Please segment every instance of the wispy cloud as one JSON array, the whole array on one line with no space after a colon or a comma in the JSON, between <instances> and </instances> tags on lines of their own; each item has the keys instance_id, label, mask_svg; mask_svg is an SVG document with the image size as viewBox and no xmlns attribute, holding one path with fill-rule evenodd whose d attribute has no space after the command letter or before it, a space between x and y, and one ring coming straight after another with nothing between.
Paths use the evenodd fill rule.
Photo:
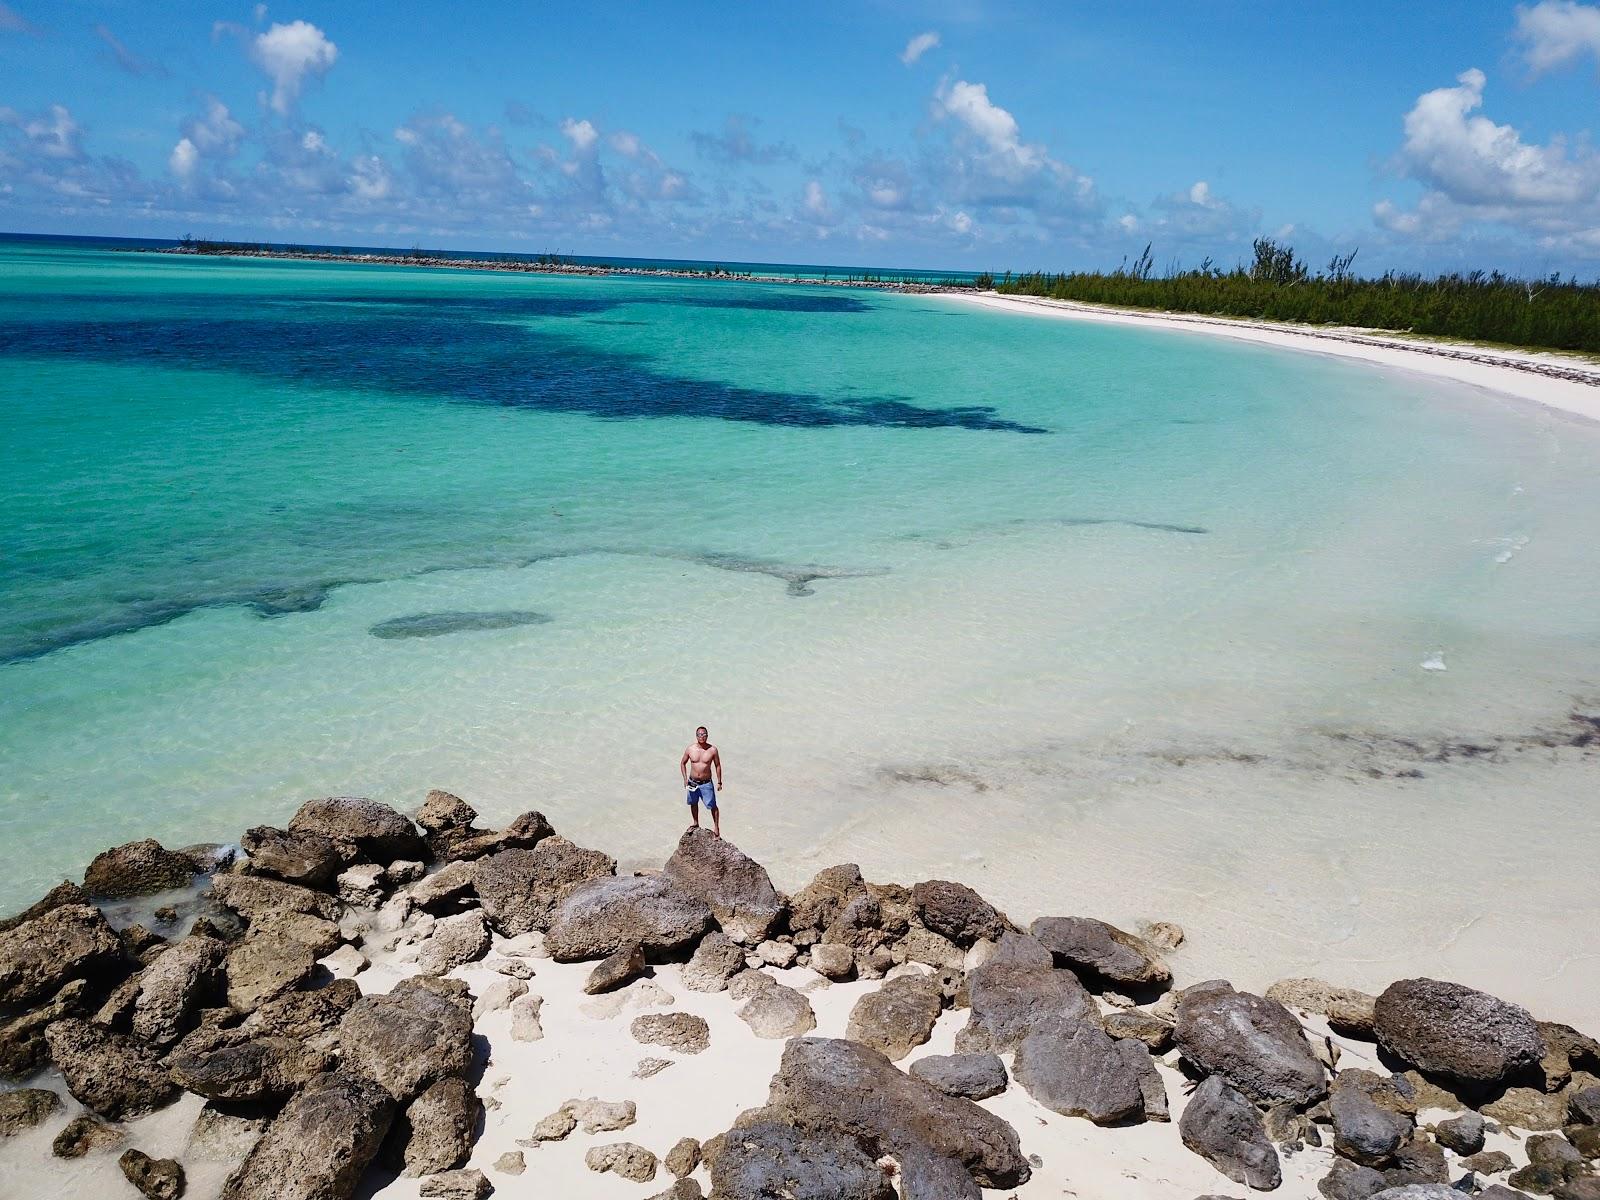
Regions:
<instances>
[{"instance_id":1,"label":"wispy cloud","mask_svg":"<svg viewBox=\"0 0 1600 1200\"><path fill-rule=\"evenodd\" d=\"M908 66L915 64L928 52L941 44L940 33L928 31L916 35L910 39L899 56L901 62Z\"/></svg>"},{"instance_id":2,"label":"wispy cloud","mask_svg":"<svg viewBox=\"0 0 1600 1200\"><path fill-rule=\"evenodd\" d=\"M1572 0L1543 0L1530 7L1518 6L1515 38L1520 42L1524 63L1536 75L1570 64L1587 55L1600 61L1600 7L1577 3Z\"/></svg>"},{"instance_id":3,"label":"wispy cloud","mask_svg":"<svg viewBox=\"0 0 1600 1200\"><path fill-rule=\"evenodd\" d=\"M127 74L138 77L165 77L168 73L165 67L158 62L140 57L131 52L111 31L104 23L95 25L94 33L107 47L111 61Z\"/></svg>"},{"instance_id":4,"label":"wispy cloud","mask_svg":"<svg viewBox=\"0 0 1600 1200\"><path fill-rule=\"evenodd\" d=\"M720 133L693 132L690 137L698 151L705 157L731 164L763 165L796 157L795 147L785 142L763 144L755 137L760 120L741 114L729 114Z\"/></svg>"}]
</instances>

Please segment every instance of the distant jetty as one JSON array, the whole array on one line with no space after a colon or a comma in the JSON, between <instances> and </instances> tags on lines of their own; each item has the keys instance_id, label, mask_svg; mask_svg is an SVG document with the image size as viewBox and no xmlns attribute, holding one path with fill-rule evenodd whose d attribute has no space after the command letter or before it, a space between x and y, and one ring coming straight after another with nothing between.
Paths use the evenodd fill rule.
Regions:
<instances>
[{"instance_id":1,"label":"distant jetty","mask_svg":"<svg viewBox=\"0 0 1600 1200\"><path fill-rule=\"evenodd\" d=\"M1593 1197L1600 1149L1600 1042L1460 983L1404 978L1375 996L1312 979L1283 979L1256 995L1219 980L1174 982L1183 930L1159 920L1129 932L1088 916L1045 916L1020 925L961 882L871 883L853 863L828 867L790 896L737 847L698 828L684 833L662 868L620 874L614 857L560 837L538 811L488 831L459 797L435 790L413 815L350 796L308 801L283 828L256 826L235 847L123 844L0 927L0 1074L29 1086L0 1093L0 1190L13 1196L102 1194L117 1169L145 1196L270 1200L349 1200L354 1195L484 1199L499 1185L510 1194L733 1200L977 1200L987 1188L1018 1196L1182 1200L1278 1189L1295 1198Z\"/></svg>"}]
</instances>

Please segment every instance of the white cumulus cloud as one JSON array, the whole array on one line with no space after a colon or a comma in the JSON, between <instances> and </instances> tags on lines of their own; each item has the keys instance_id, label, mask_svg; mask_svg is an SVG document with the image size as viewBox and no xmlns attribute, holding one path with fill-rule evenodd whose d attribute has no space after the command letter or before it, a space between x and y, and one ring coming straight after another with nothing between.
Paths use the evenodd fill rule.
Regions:
<instances>
[{"instance_id":1,"label":"white cumulus cloud","mask_svg":"<svg viewBox=\"0 0 1600 1200\"><path fill-rule=\"evenodd\" d=\"M901 62L908 66L914 64L929 51L938 47L942 43L939 33L932 31L927 31L919 34L911 38L899 56Z\"/></svg>"},{"instance_id":2,"label":"white cumulus cloud","mask_svg":"<svg viewBox=\"0 0 1600 1200\"><path fill-rule=\"evenodd\" d=\"M990 101L985 84L957 80L954 84L941 88L936 95L936 116L952 118L976 135L995 157L1021 171L1032 171L1042 165L1045 157L1043 147L1022 143L1017 121L1009 111Z\"/></svg>"},{"instance_id":3,"label":"white cumulus cloud","mask_svg":"<svg viewBox=\"0 0 1600 1200\"><path fill-rule=\"evenodd\" d=\"M1520 43L1524 61L1531 71L1538 74L1570 64L1586 54L1600 60L1600 7L1578 3L1573 0L1542 0L1531 7L1518 6L1515 36Z\"/></svg>"},{"instance_id":4,"label":"white cumulus cloud","mask_svg":"<svg viewBox=\"0 0 1600 1200\"><path fill-rule=\"evenodd\" d=\"M272 107L281 114L288 114L296 101L307 77L320 77L329 71L337 59L338 49L318 27L303 20L296 20L286 24L275 23L251 42L251 56L273 82Z\"/></svg>"},{"instance_id":5,"label":"white cumulus cloud","mask_svg":"<svg viewBox=\"0 0 1600 1200\"><path fill-rule=\"evenodd\" d=\"M182 137L175 145L169 157L169 166L173 174L183 179L189 178L193 173L198 163L200 155L194 143L187 137Z\"/></svg>"},{"instance_id":6,"label":"white cumulus cloud","mask_svg":"<svg viewBox=\"0 0 1600 1200\"><path fill-rule=\"evenodd\" d=\"M805 186L803 204L807 213L816 218L823 218L829 215L829 207L826 194L819 180L808 180Z\"/></svg>"},{"instance_id":7,"label":"white cumulus cloud","mask_svg":"<svg viewBox=\"0 0 1600 1200\"><path fill-rule=\"evenodd\" d=\"M590 121L568 118L562 121L561 131L573 144L575 151L583 152L592 148L598 140L598 132Z\"/></svg>"}]
</instances>

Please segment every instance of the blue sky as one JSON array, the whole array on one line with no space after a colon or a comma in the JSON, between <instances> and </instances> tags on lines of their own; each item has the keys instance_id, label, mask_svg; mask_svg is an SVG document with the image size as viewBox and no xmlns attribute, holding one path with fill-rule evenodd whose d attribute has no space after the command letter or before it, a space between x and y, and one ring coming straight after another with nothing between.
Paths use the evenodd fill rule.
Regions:
<instances>
[{"instance_id":1,"label":"blue sky","mask_svg":"<svg viewBox=\"0 0 1600 1200\"><path fill-rule=\"evenodd\" d=\"M0 1L0 230L174 236L770 261L1010 269L1111 266L1151 242L1157 264L1238 261L1258 234L1285 237L1317 263L1359 246L1357 265L1600 273L1600 151L1590 142L1600 99L1600 4L1439 2L1039 4L959 0L849 4L221 4Z\"/></svg>"}]
</instances>

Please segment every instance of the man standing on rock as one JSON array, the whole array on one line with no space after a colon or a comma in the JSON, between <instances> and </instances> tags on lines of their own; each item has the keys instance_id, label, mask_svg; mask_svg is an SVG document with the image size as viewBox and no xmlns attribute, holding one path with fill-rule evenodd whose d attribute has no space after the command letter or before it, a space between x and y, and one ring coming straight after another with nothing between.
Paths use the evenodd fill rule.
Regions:
<instances>
[{"instance_id":1,"label":"man standing on rock","mask_svg":"<svg viewBox=\"0 0 1600 1200\"><path fill-rule=\"evenodd\" d=\"M680 770L687 792L686 799L691 811L691 828L699 828L699 804L704 803L714 823L714 835L720 837L720 816L716 793L723 787L722 766L718 749L708 741L708 729L702 725L696 729L695 742L685 749L680 761ZM716 783L712 784L713 769L716 776Z\"/></svg>"}]
</instances>

